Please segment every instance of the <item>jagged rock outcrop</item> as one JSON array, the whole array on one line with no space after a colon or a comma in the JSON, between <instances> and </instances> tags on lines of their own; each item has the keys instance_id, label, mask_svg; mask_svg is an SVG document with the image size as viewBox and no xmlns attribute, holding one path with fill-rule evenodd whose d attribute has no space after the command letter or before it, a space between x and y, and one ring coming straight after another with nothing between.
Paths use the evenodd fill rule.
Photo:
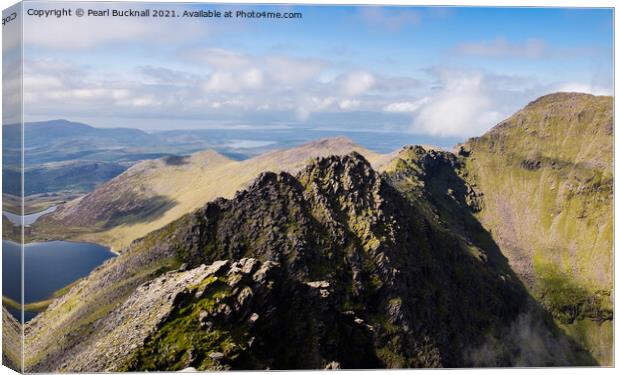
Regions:
<instances>
[{"instance_id":1,"label":"jagged rock outcrop","mask_svg":"<svg viewBox=\"0 0 620 375\"><path fill-rule=\"evenodd\" d=\"M290 278L277 262L261 262L254 258L243 258L237 262L219 261L206 268L205 276L199 283L194 283L176 298L174 309L169 317L161 322L158 331L148 337L141 348L133 353L124 364L126 370L180 369L190 367L202 370L285 368L324 368L337 360L346 366L356 363L361 363L368 367L375 367L379 364L372 350L372 328L352 314L343 314L336 309L336 302L326 282L304 283Z\"/></svg>"},{"instance_id":2,"label":"jagged rock outcrop","mask_svg":"<svg viewBox=\"0 0 620 375\"><path fill-rule=\"evenodd\" d=\"M189 367L200 370L287 368L319 368L359 364L369 368L381 365L372 349L373 328L350 311L340 312L328 281L319 281L305 283L289 278L279 264L271 261L261 262L254 258L243 258L238 261L217 261L208 266L204 265L185 271L172 271L142 285L119 307L103 319L96 334L97 340L82 348L79 355L68 359L58 370L63 371L135 371L160 369L181 370Z\"/></svg>"},{"instance_id":3,"label":"jagged rock outcrop","mask_svg":"<svg viewBox=\"0 0 620 375\"><path fill-rule=\"evenodd\" d=\"M134 242L117 257L100 267L26 326L26 366L29 371L235 369L458 367L473 365L510 366L588 364L596 363L558 329L543 309L532 300L497 243L495 235L484 226L484 215L493 207L487 182L473 163L482 155L473 141L462 146L457 154L420 147L406 147L379 175L359 153L313 159L297 173L262 173L253 183L230 199L217 199ZM533 154L517 164L522 173L538 173L546 168L547 162ZM522 334L521 323L535 318L542 340ZM544 355L533 357L524 345L535 340ZM254 280L263 268L266 283Z\"/></svg>"},{"instance_id":4,"label":"jagged rock outcrop","mask_svg":"<svg viewBox=\"0 0 620 375\"><path fill-rule=\"evenodd\" d=\"M281 281L273 281L281 294L266 311L273 309L275 324L253 336L268 348L283 343L278 350L259 355L257 350L250 351L252 358L239 354L238 361L221 362L229 353L217 349L216 359L198 353L216 345L205 337L189 340L193 336L175 320L164 320L148 336L144 347L133 352L126 368L156 370L228 366L232 368L322 368L336 365L342 368L463 366L468 364L466 349L481 343L490 335L507 325L521 313L527 299L525 291L511 275L486 261L481 251L474 253L457 237L437 230L431 222L358 153L316 159L296 176L283 172L262 174L250 187L230 200L220 199L133 244L121 257L110 262L107 272L111 272L114 263L150 247L157 248L159 254L174 254L192 273L217 260L251 258L266 264L277 263ZM74 342L73 348L64 354L45 348L56 360L39 362L34 367L56 364L50 370L90 370L98 364L73 364L74 359L89 356ZM118 306L95 324L92 336L83 337L87 347L102 349L116 341L100 335L124 308ZM44 316L64 307L59 303L34 321L33 326L44 326ZM247 337L246 328L225 332L235 337ZM229 304L231 317L243 313ZM342 338L355 332L356 344ZM136 298L135 294L124 301L124 307ZM304 325L293 318L304 315ZM80 296L69 294L65 303ZM143 293L150 288L142 286L136 293Z\"/></svg>"},{"instance_id":5,"label":"jagged rock outcrop","mask_svg":"<svg viewBox=\"0 0 620 375\"><path fill-rule=\"evenodd\" d=\"M41 218L32 228L31 236L36 239L66 239L100 243L119 251L125 248L134 240L142 237L203 206L207 202L219 197L232 198L237 191L244 189L261 173L266 171L295 173L305 166L308 160L317 157L333 155L344 155L353 151L359 152L372 161L373 165L379 166L389 160L389 155L381 155L365 149L343 136L319 140L288 149L270 152L242 161L234 161L212 150L204 151L183 157L168 157L140 162L115 178L100 186L89 194L61 205L54 213Z\"/></svg>"},{"instance_id":6,"label":"jagged rock outcrop","mask_svg":"<svg viewBox=\"0 0 620 375\"><path fill-rule=\"evenodd\" d=\"M365 357L369 367L376 366L371 357L369 327L357 321L355 316L337 312L330 300L329 285L324 282L306 283L288 279L277 262L261 262L254 258L244 258L238 261L217 261L208 266L203 265L186 271L169 272L140 286L122 305L103 319L96 334L97 338L59 368L63 371L126 371L165 369L178 370L189 367L214 370L237 368L268 368L279 365L289 368L314 368L331 363L322 358L330 356L338 341L355 343L348 353L344 352L341 360L345 363Z\"/></svg>"}]
</instances>

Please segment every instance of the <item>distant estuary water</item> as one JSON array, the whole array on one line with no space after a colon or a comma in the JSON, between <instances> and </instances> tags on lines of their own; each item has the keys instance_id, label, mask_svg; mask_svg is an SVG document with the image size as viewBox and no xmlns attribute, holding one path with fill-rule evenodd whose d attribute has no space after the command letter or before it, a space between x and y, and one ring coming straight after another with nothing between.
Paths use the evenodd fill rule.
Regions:
<instances>
[{"instance_id":1,"label":"distant estuary water","mask_svg":"<svg viewBox=\"0 0 620 375\"><path fill-rule=\"evenodd\" d=\"M33 224L40 217L46 214L54 212L57 208L57 206L51 206L45 210L23 216L25 226L29 226ZM3 215L12 223L17 226L21 225L21 216L7 211L3 211Z\"/></svg>"},{"instance_id":2,"label":"distant estuary water","mask_svg":"<svg viewBox=\"0 0 620 375\"><path fill-rule=\"evenodd\" d=\"M54 292L89 274L95 268L108 259L116 256L108 248L92 243L60 241L31 243L24 246L24 303L36 302L50 298ZM20 287L21 258L19 244L6 240L2 240L2 267L3 295L17 301L21 300ZM25 319L30 321L37 313L25 313ZM19 314L15 310L12 314Z\"/></svg>"}]
</instances>

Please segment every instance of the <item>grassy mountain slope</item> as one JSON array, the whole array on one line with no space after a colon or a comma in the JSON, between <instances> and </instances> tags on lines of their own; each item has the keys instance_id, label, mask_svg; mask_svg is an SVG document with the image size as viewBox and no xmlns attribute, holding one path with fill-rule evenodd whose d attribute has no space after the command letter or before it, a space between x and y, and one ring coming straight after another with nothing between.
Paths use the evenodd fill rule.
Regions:
<instances>
[{"instance_id":1,"label":"grassy mountain slope","mask_svg":"<svg viewBox=\"0 0 620 375\"><path fill-rule=\"evenodd\" d=\"M2 307L2 365L6 366L16 371L22 371L22 329L20 324L5 307Z\"/></svg>"},{"instance_id":2,"label":"grassy mountain slope","mask_svg":"<svg viewBox=\"0 0 620 375\"><path fill-rule=\"evenodd\" d=\"M476 187L469 183L470 175L464 159L448 152L421 146L407 146L397 154L393 161L385 166L385 175L392 184L403 193L412 204L416 206L439 233L458 240L461 247L477 258L515 280L519 279L491 233L482 224L477 216L484 204L484 196ZM489 338L483 345L472 350L470 354L474 365L483 366L490 364L501 365L508 357L515 366L530 366L534 363L543 363L550 364L567 363L583 365L597 362L584 347L584 340L558 332L560 329L547 309L534 299L529 301L527 311L523 313L506 329L502 330L500 334Z\"/></svg>"},{"instance_id":3,"label":"grassy mountain slope","mask_svg":"<svg viewBox=\"0 0 620 375\"><path fill-rule=\"evenodd\" d=\"M483 361L474 352L494 337L506 339L505 334L530 307L528 295L516 277L496 263L490 250L483 246L475 251L460 237L440 228L443 224L394 187L394 179L379 175L361 155L356 154L319 158L293 176L285 172L261 174L249 187L229 200L220 198L133 243L127 250L100 267L26 326L26 366L30 371L176 370L191 366L200 369L367 367L417 367L521 364L506 353ZM549 357L530 357L524 365L575 364L576 359L559 346L548 349ZM256 266L232 265L225 273L195 271L220 259L235 260L250 257ZM272 282L254 284L259 263L273 268ZM542 325L559 343L563 334ZM182 262L183 266L176 272L162 275ZM515 346L511 354L526 350Z\"/></svg>"},{"instance_id":4,"label":"grassy mountain slope","mask_svg":"<svg viewBox=\"0 0 620 375\"><path fill-rule=\"evenodd\" d=\"M140 164L82 199L68 203L37 230L66 230L71 236L125 247L119 256L104 263L26 325L26 368L31 371L207 369L457 366L611 365L613 349L612 144L613 127L611 98L577 94L553 94L537 100L484 135L460 146L455 154L425 147L410 146L391 156L372 154L360 149L344 138L326 140L240 162L209 153ZM75 231L97 230L88 236Z\"/></svg>"},{"instance_id":5,"label":"grassy mountain slope","mask_svg":"<svg viewBox=\"0 0 620 375\"><path fill-rule=\"evenodd\" d=\"M106 244L119 251L131 242L159 228L200 207L205 203L218 197L230 198L237 191L243 188L263 171L297 171L311 158L335 154L345 154L352 151L360 152L379 165L385 162L386 156L374 153L354 144L350 140L341 137L317 141L287 150L275 151L244 161L233 161L213 151L197 153L187 157L171 157L139 163L86 196L61 207L54 214L40 220L34 228L40 238L51 238L60 236Z\"/></svg>"},{"instance_id":6,"label":"grassy mountain slope","mask_svg":"<svg viewBox=\"0 0 620 375\"><path fill-rule=\"evenodd\" d=\"M613 256L613 98L571 93L560 93L541 97L481 137L472 139L460 147L459 151L468 172L468 182L483 195L480 210L477 214L485 228L489 229L513 268L532 291L573 336L586 345L601 363L611 364L613 348L612 328Z\"/></svg>"}]
</instances>

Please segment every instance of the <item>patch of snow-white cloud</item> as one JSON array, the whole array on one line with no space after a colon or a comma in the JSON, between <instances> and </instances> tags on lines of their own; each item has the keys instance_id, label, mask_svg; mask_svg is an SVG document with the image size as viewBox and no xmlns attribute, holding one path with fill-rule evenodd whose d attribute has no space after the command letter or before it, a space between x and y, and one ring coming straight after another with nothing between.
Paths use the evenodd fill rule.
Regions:
<instances>
[{"instance_id":1,"label":"patch of snow-white cloud","mask_svg":"<svg viewBox=\"0 0 620 375\"><path fill-rule=\"evenodd\" d=\"M416 111L423 105L428 102L429 98L426 97L415 101L403 101L390 103L382 109L387 112L398 113L412 113Z\"/></svg>"},{"instance_id":2,"label":"patch of snow-white cloud","mask_svg":"<svg viewBox=\"0 0 620 375\"><path fill-rule=\"evenodd\" d=\"M336 78L336 80L339 90L343 95L348 97L360 95L371 89L376 84L376 79L372 73L365 71L353 71L342 75Z\"/></svg>"},{"instance_id":3,"label":"patch of snow-white cloud","mask_svg":"<svg viewBox=\"0 0 620 375\"><path fill-rule=\"evenodd\" d=\"M475 134L479 134L488 129L502 118L502 114L498 110L483 74L479 72L442 70L438 72L441 88L426 97L423 105L415 111L413 119L412 132L427 134L437 136L469 136Z\"/></svg>"}]
</instances>

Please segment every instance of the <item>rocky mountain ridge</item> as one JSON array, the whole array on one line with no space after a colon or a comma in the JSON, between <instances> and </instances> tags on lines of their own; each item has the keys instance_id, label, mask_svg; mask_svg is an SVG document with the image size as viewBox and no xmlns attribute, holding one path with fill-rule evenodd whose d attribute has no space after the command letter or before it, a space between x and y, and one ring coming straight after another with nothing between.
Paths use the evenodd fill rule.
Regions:
<instances>
[{"instance_id":1,"label":"rocky mountain ridge","mask_svg":"<svg viewBox=\"0 0 620 375\"><path fill-rule=\"evenodd\" d=\"M357 145L344 136L314 141L291 149L273 151L244 161L232 160L212 150L196 153L186 157L169 157L141 162L85 196L60 206L56 212L41 219L33 229L34 239L66 239L93 242L104 244L118 251L126 247L134 240L146 235L203 206L205 202L221 197L232 198L236 191L243 190L262 172L287 171L294 174L305 165L308 160L318 156L342 155L355 151L365 155L378 167L389 159L389 155L376 154Z\"/></svg>"},{"instance_id":2,"label":"rocky mountain ridge","mask_svg":"<svg viewBox=\"0 0 620 375\"><path fill-rule=\"evenodd\" d=\"M200 369L286 368L453 367L472 365L511 365L510 359L496 357L483 364L471 355L472 350L508 329L529 308L528 295L516 277L494 266L482 247L475 253L457 237L441 231L385 177L376 172L360 154L317 158L295 176L285 172L261 174L250 187L230 200L219 199L140 240L94 273L27 326L28 368L37 371L98 371L180 369L191 366ZM224 302L230 295L239 298L235 276L222 279L205 289L208 297L190 297L191 303L176 299L177 292L185 296L204 280L206 265L230 264L230 269L244 268L247 262L273 266L281 276L272 288L285 288L268 305L251 312ZM105 281L107 290L118 290L115 285L128 285L120 266L134 262L133 272L142 275L154 265L174 261L184 263L180 272L160 276L161 288L152 289L161 270L143 278L142 286L134 285L126 294L108 292L109 310L92 310L87 291L100 280ZM135 323L146 330L120 357L128 360L111 362L99 354L102 348L118 353L115 337L124 337ZM244 323L250 313L262 314L273 313L276 324L255 334ZM202 322L218 325L221 312L230 310L231 321L215 331L200 331ZM281 348L267 352L247 350L250 336L266 348ZM544 358L535 364L563 363L557 358ZM164 309L140 307L144 301ZM60 334L70 327L81 333ZM54 314L70 308L71 316ZM214 319L201 318L216 310ZM264 293L251 287L247 294ZM300 357L300 348L312 348ZM206 315L195 306L204 306Z\"/></svg>"},{"instance_id":3,"label":"rocky mountain ridge","mask_svg":"<svg viewBox=\"0 0 620 375\"><path fill-rule=\"evenodd\" d=\"M26 369L30 371L88 371L275 368L366 368L583 365L610 364L613 341L613 307L610 299L609 264L602 262L614 253L610 242L612 183L609 98L572 94L559 94L539 99L480 138L472 139L453 153L416 146L405 147L388 162L371 163L358 152L320 156L291 171L265 172L227 199L218 198L130 243L117 257L100 266L26 326ZM605 270L600 278L584 260L594 261ZM255 280L260 269L267 269L264 284ZM581 243L579 235L591 239ZM563 147L553 158L553 150Z\"/></svg>"}]
</instances>

